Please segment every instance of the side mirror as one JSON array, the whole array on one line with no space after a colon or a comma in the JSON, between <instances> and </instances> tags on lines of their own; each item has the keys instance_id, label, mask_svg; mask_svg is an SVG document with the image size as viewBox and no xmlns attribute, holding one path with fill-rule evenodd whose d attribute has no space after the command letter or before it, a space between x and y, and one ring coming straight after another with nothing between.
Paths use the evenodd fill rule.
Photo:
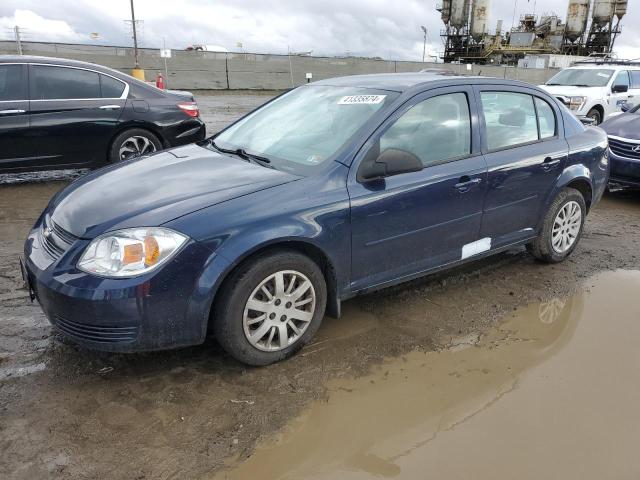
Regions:
<instances>
[{"instance_id":1,"label":"side mirror","mask_svg":"<svg viewBox=\"0 0 640 480\"><path fill-rule=\"evenodd\" d=\"M412 153L404 150L390 148L384 151L373 161L366 161L361 167L358 173L358 180L363 181L373 181L400 174L419 171L423 169L423 165L420 159Z\"/></svg>"},{"instance_id":2,"label":"side mirror","mask_svg":"<svg viewBox=\"0 0 640 480\"><path fill-rule=\"evenodd\" d=\"M626 112L631 110L634 108L634 104L628 102L624 102L621 106L621 110L622 112Z\"/></svg>"},{"instance_id":3,"label":"side mirror","mask_svg":"<svg viewBox=\"0 0 640 480\"><path fill-rule=\"evenodd\" d=\"M615 93L623 93L628 92L629 87L627 86L629 85L614 85L612 88L612 92Z\"/></svg>"}]
</instances>

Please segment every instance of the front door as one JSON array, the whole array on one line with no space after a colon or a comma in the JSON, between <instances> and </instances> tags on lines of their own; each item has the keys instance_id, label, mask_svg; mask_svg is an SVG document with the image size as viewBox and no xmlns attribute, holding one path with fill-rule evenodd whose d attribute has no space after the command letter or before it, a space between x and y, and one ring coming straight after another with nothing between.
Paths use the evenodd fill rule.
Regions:
<instances>
[{"instance_id":1,"label":"front door","mask_svg":"<svg viewBox=\"0 0 640 480\"><path fill-rule=\"evenodd\" d=\"M352 236L352 290L356 291L397 281L474 254L476 250L486 184L486 164L479 152L479 138L477 134L474 95L470 87L461 86L433 90L413 98L388 119L362 149L351 167L348 183L351 206ZM357 170L364 162L375 161L378 155L389 149L403 150L418 157L424 166L421 171L402 174L368 182L358 181Z\"/></svg>"},{"instance_id":2,"label":"front door","mask_svg":"<svg viewBox=\"0 0 640 480\"><path fill-rule=\"evenodd\" d=\"M35 152L34 143L29 136L29 107L27 87L27 69L25 64L0 64L0 170L10 170L22 167L29 167L34 160Z\"/></svg>"},{"instance_id":3,"label":"front door","mask_svg":"<svg viewBox=\"0 0 640 480\"><path fill-rule=\"evenodd\" d=\"M49 166L58 168L62 166L89 166L106 160L109 144L115 133L126 99L121 97L127 85L114 78L94 71L69 67L45 65L30 65L31 129L37 143L40 166Z\"/></svg>"},{"instance_id":4,"label":"front door","mask_svg":"<svg viewBox=\"0 0 640 480\"><path fill-rule=\"evenodd\" d=\"M621 111L621 106L629 100L632 95L631 91L631 84L628 70L624 70L618 72L611 86L612 91L611 92L609 102L609 114ZM626 91L616 91L616 89L624 89L626 86Z\"/></svg>"},{"instance_id":5,"label":"front door","mask_svg":"<svg viewBox=\"0 0 640 480\"><path fill-rule=\"evenodd\" d=\"M480 116L481 124L482 148L488 167L488 187L480 236L491 239L492 247L499 248L534 236L539 220L544 212L548 198L567 161L568 146L564 136L560 112L556 104L533 90L500 85L499 87L485 86L476 89L480 101L482 112Z\"/></svg>"}]
</instances>

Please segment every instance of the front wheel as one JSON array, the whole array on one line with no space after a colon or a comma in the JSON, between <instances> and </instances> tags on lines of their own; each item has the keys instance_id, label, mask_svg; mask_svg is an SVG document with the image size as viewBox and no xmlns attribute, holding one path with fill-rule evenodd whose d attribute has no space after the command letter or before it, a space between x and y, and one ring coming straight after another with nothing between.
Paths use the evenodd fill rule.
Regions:
<instances>
[{"instance_id":1,"label":"front wheel","mask_svg":"<svg viewBox=\"0 0 640 480\"><path fill-rule=\"evenodd\" d=\"M327 292L324 276L315 262L300 253L289 251L277 251L251 260L240 266L225 283L218 295L213 318L213 330L218 343L234 358L249 365L263 366L288 358L305 345L313 336L319 327L325 312Z\"/></svg>"},{"instance_id":2,"label":"front wheel","mask_svg":"<svg viewBox=\"0 0 640 480\"><path fill-rule=\"evenodd\" d=\"M584 198L578 190L571 188L564 188L555 199L546 213L541 230L537 238L528 247L533 256L539 260L549 263L561 262L569 256L576 247L582 233L587 210Z\"/></svg>"},{"instance_id":3,"label":"front wheel","mask_svg":"<svg viewBox=\"0 0 640 480\"><path fill-rule=\"evenodd\" d=\"M603 122L602 121L602 115L598 109L594 108L587 113L587 117L591 119L592 120L594 125L598 125Z\"/></svg>"}]
</instances>

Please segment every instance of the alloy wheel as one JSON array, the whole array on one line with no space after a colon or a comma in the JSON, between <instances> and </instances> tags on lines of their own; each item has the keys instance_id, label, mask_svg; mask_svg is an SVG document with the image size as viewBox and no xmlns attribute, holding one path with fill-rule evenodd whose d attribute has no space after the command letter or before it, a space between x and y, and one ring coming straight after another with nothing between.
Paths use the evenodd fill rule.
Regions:
<instances>
[{"instance_id":1,"label":"alloy wheel","mask_svg":"<svg viewBox=\"0 0 640 480\"><path fill-rule=\"evenodd\" d=\"M252 346L260 350L269 352L280 351L288 347L300 339L309 326L314 316L316 305L316 293L312 283L305 275L300 272L292 270L284 270L274 273L266 278L253 290L244 308L243 321L243 327L246 338Z\"/></svg>"},{"instance_id":2,"label":"alloy wheel","mask_svg":"<svg viewBox=\"0 0 640 480\"><path fill-rule=\"evenodd\" d=\"M560 210L555 218L552 230L552 247L556 252L561 254L567 252L576 242L582 223L582 210L579 204L573 200L565 204Z\"/></svg>"},{"instance_id":3,"label":"alloy wheel","mask_svg":"<svg viewBox=\"0 0 640 480\"><path fill-rule=\"evenodd\" d=\"M155 152L157 147L147 138L143 136L133 136L126 139L122 144L119 150L119 160L125 160L141 156L147 154Z\"/></svg>"}]
</instances>

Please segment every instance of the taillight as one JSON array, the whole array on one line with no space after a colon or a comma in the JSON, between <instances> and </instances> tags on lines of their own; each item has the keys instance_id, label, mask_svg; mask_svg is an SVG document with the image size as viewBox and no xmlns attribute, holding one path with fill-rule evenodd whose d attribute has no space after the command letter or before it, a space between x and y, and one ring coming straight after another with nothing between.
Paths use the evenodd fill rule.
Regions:
<instances>
[{"instance_id":1,"label":"taillight","mask_svg":"<svg viewBox=\"0 0 640 480\"><path fill-rule=\"evenodd\" d=\"M199 109L196 102L183 102L176 105L185 113L190 117L194 118L199 116Z\"/></svg>"}]
</instances>

